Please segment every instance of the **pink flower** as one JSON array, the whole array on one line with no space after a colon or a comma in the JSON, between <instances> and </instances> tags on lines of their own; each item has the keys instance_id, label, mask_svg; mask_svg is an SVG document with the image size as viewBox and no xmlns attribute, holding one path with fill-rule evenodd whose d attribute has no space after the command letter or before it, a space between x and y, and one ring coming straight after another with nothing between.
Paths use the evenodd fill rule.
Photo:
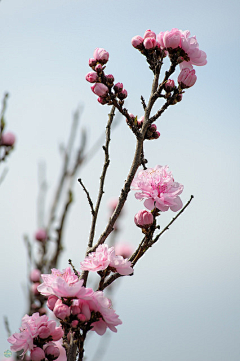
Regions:
<instances>
[{"instance_id":1,"label":"pink flower","mask_svg":"<svg viewBox=\"0 0 240 361\"><path fill-rule=\"evenodd\" d=\"M134 36L131 41L133 47L137 49L141 49L142 48L143 40L144 40L141 36L137 35L139 36Z\"/></svg>"},{"instance_id":2,"label":"pink flower","mask_svg":"<svg viewBox=\"0 0 240 361\"><path fill-rule=\"evenodd\" d=\"M178 77L178 82L180 86L182 89L192 87L195 83L197 79L196 75L195 74L195 70L190 70L187 68L183 69L182 69Z\"/></svg>"},{"instance_id":3,"label":"pink flower","mask_svg":"<svg viewBox=\"0 0 240 361\"><path fill-rule=\"evenodd\" d=\"M87 81L91 83L95 83L97 81L98 77L97 73L93 71L91 72L90 72L85 76L87 77L85 77Z\"/></svg>"},{"instance_id":4,"label":"pink flower","mask_svg":"<svg viewBox=\"0 0 240 361\"><path fill-rule=\"evenodd\" d=\"M92 295L93 290L83 287L82 288L83 280L79 280L79 279L71 269L70 266L61 272L61 271L57 269L52 269L52 274L42 274L43 283L38 286L38 291L42 294L46 296L54 295L60 298L62 297L69 298L75 297L78 298L87 298Z\"/></svg>"},{"instance_id":5,"label":"pink flower","mask_svg":"<svg viewBox=\"0 0 240 361\"><path fill-rule=\"evenodd\" d=\"M142 199L146 198L144 205L147 209L151 210L156 207L161 211L167 211L169 208L173 211L177 211L182 208L182 202L179 196L183 190L183 185L180 184L174 181L172 173L168 171L168 166L163 167L163 166L158 165L154 168L149 168L145 170L139 171L137 175L134 179L132 183L132 190L141 190L135 194L136 199Z\"/></svg>"},{"instance_id":6,"label":"pink flower","mask_svg":"<svg viewBox=\"0 0 240 361\"><path fill-rule=\"evenodd\" d=\"M99 83L95 83L97 84L94 84L91 88L92 91L97 95L101 97L103 97L107 96L109 90L107 86L105 84Z\"/></svg>"},{"instance_id":7,"label":"pink flower","mask_svg":"<svg viewBox=\"0 0 240 361\"><path fill-rule=\"evenodd\" d=\"M47 358L52 361L52 360L56 360L60 355L60 351L58 347L54 344L51 344L45 348L45 352L46 358Z\"/></svg>"},{"instance_id":8,"label":"pink flower","mask_svg":"<svg viewBox=\"0 0 240 361\"><path fill-rule=\"evenodd\" d=\"M31 352L31 360L34 361L38 361L45 360L45 354L42 348L38 347L35 347Z\"/></svg>"},{"instance_id":9,"label":"pink flower","mask_svg":"<svg viewBox=\"0 0 240 361\"><path fill-rule=\"evenodd\" d=\"M60 354L58 358L57 357L56 361L67 361L66 353L65 349L62 345L62 340L58 340L60 341L55 342L56 347L58 347L59 348Z\"/></svg>"},{"instance_id":10,"label":"pink flower","mask_svg":"<svg viewBox=\"0 0 240 361\"><path fill-rule=\"evenodd\" d=\"M99 62L103 64L107 63L107 62L109 58L109 54L105 49L101 48L96 48L93 55L93 58Z\"/></svg>"},{"instance_id":11,"label":"pink flower","mask_svg":"<svg viewBox=\"0 0 240 361\"><path fill-rule=\"evenodd\" d=\"M13 146L16 140L16 138L14 134L10 132L6 132L8 133L3 133L1 136L0 145L9 146Z\"/></svg>"},{"instance_id":12,"label":"pink flower","mask_svg":"<svg viewBox=\"0 0 240 361\"><path fill-rule=\"evenodd\" d=\"M48 298L47 303L47 307L51 310L53 310L56 302L57 302L58 298L58 297L54 295L50 295Z\"/></svg>"},{"instance_id":13,"label":"pink flower","mask_svg":"<svg viewBox=\"0 0 240 361\"><path fill-rule=\"evenodd\" d=\"M135 223L138 227L143 228L149 228L152 224L154 219L152 213L145 210L141 210L135 215L134 220Z\"/></svg>"},{"instance_id":14,"label":"pink flower","mask_svg":"<svg viewBox=\"0 0 240 361\"><path fill-rule=\"evenodd\" d=\"M202 66L207 64L206 56L205 52L199 49L199 45L196 39L196 36L190 37L190 33L189 30L183 31L180 30L181 34L181 48L183 49L190 59L189 61L191 65L193 65ZM179 65L181 69L186 67L185 62Z\"/></svg>"},{"instance_id":15,"label":"pink flower","mask_svg":"<svg viewBox=\"0 0 240 361\"><path fill-rule=\"evenodd\" d=\"M116 244L115 249L115 254L118 255L122 256L124 258L128 258L132 255L133 251L133 247L130 245L126 243L121 242L121 243Z\"/></svg>"},{"instance_id":16,"label":"pink flower","mask_svg":"<svg viewBox=\"0 0 240 361\"><path fill-rule=\"evenodd\" d=\"M53 311L54 315L58 318L62 320L66 319L65 318L70 316L70 308L65 303L64 305L60 299L58 299L55 304Z\"/></svg>"},{"instance_id":17,"label":"pink flower","mask_svg":"<svg viewBox=\"0 0 240 361\"><path fill-rule=\"evenodd\" d=\"M145 38L143 43L144 47L148 50L153 49L155 48L157 43L155 39L156 38L150 37L146 37L148 38Z\"/></svg>"},{"instance_id":18,"label":"pink flower","mask_svg":"<svg viewBox=\"0 0 240 361\"><path fill-rule=\"evenodd\" d=\"M38 282L40 281L41 273L39 269L33 269L30 274L30 281L33 282Z\"/></svg>"},{"instance_id":19,"label":"pink flower","mask_svg":"<svg viewBox=\"0 0 240 361\"><path fill-rule=\"evenodd\" d=\"M35 234L35 239L41 242L42 242L46 241L47 237L47 233L45 229L39 229Z\"/></svg>"},{"instance_id":20,"label":"pink flower","mask_svg":"<svg viewBox=\"0 0 240 361\"><path fill-rule=\"evenodd\" d=\"M164 46L164 47L168 49L169 48L174 49L180 46L181 44L181 31L175 28L174 28L170 31L165 31L163 36L162 38Z\"/></svg>"},{"instance_id":21,"label":"pink flower","mask_svg":"<svg viewBox=\"0 0 240 361\"><path fill-rule=\"evenodd\" d=\"M94 271L98 271L105 270L109 266L115 270L122 275L128 275L134 272L131 266L131 263L120 256L116 256L114 249L114 247L108 248L108 246L103 244L98 246L95 252L90 253L80 265L82 270Z\"/></svg>"},{"instance_id":22,"label":"pink flower","mask_svg":"<svg viewBox=\"0 0 240 361\"><path fill-rule=\"evenodd\" d=\"M144 36L144 40L147 38L152 38L156 39L156 34L152 31L148 29L148 30L145 31Z\"/></svg>"}]
</instances>

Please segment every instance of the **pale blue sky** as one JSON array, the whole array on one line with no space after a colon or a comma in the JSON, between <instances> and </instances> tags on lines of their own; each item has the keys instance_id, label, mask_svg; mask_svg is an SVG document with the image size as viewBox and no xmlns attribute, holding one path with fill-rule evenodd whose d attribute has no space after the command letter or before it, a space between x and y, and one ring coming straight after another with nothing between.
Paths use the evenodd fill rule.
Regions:
<instances>
[{"instance_id":1,"label":"pale blue sky","mask_svg":"<svg viewBox=\"0 0 240 361\"><path fill-rule=\"evenodd\" d=\"M125 277L121 282L114 306L123 323L112 337L104 361L119 361L123 359L134 361L240 361L239 260L240 256L239 233L239 154L239 56L239 20L240 6L238 1L126 1L87 1L1 0L0 5L0 96L7 90L10 94L7 112L8 130L15 132L17 139L16 149L7 163L9 170L6 178L0 189L0 210L2 251L1 256L1 284L2 288L1 315L8 314L11 330L16 332L25 311L22 287L26 273L25 260L26 254L22 239L24 233L33 234L36 228L37 162L46 159L49 188L48 204L59 173L60 160L58 145L66 139L74 110L81 103L85 108L80 122L88 131L89 147L103 130L107 119L108 107L99 105L84 76L89 71L88 60L96 47L103 47L111 54L106 70L123 83L129 94L126 104L130 112L142 116L140 95L149 98L152 76L143 56L131 46L131 37L142 34L149 28L157 33L176 27L190 30L192 35L196 35L201 49L207 52L208 64L204 67L196 67L197 81L195 86L187 91L181 103L169 109L157 123L161 136L159 140L146 143L146 156L150 166L169 164L176 180L185 185L182 198L185 203L193 193L195 198L191 206L155 247L137 265L134 277ZM107 188L97 229L98 234L102 232L107 218L106 204L109 198L118 194L128 171L134 147L134 138L123 120L112 136L111 153L111 164L106 182ZM68 257L72 259L77 268L83 258L89 229L90 213L85 196L76 181L75 198L65 233L66 250L61 259L61 267L66 268ZM143 207L131 193L121 225L124 229L121 238L137 246L142 234L133 224L133 215ZM96 193L103 155L101 149L92 161L81 170L80 174L94 197ZM9 348L2 322L0 322L1 335L0 356ZM99 336L87 343L86 351L90 356ZM162 227L172 218L173 213L168 212L160 217Z\"/></svg>"}]
</instances>

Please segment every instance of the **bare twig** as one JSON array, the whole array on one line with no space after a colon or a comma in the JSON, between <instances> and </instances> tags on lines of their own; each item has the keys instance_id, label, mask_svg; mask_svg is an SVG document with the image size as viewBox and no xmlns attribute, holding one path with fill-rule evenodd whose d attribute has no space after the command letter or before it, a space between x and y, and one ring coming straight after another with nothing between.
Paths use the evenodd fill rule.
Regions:
<instances>
[{"instance_id":1,"label":"bare twig","mask_svg":"<svg viewBox=\"0 0 240 361\"><path fill-rule=\"evenodd\" d=\"M95 214L95 212L92 200L91 199L90 195L83 183L81 178L79 178L78 181L81 185L83 189L87 196L88 201L90 206L92 215L94 216Z\"/></svg>"}]
</instances>

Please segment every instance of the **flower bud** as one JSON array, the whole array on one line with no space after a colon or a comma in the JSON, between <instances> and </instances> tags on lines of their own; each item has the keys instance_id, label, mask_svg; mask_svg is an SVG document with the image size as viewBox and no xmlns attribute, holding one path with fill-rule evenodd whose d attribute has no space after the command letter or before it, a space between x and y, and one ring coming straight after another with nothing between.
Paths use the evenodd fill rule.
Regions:
<instances>
[{"instance_id":1,"label":"flower bud","mask_svg":"<svg viewBox=\"0 0 240 361\"><path fill-rule=\"evenodd\" d=\"M78 320L74 320L71 322L71 326L74 328L76 328L79 322Z\"/></svg>"},{"instance_id":2,"label":"flower bud","mask_svg":"<svg viewBox=\"0 0 240 361\"><path fill-rule=\"evenodd\" d=\"M139 36L134 36L131 41L133 47L137 49L142 49L143 47L143 41L144 39L138 35Z\"/></svg>"},{"instance_id":3,"label":"flower bud","mask_svg":"<svg viewBox=\"0 0 240 361\"><path fill-rule=\"evenodd\" d=\"M185 69L182 69L178 77L178 82L180 86L182 89L187 88L188 88L194 85L197 79L196 75L195 74L195 69L191 70L187 68L183 68Z\"/></svg>"},{"instance_id":4,"label":"flower bud","mask_svg":"<svg viewBox=\"0 0 240 361\"><path fill-rule=\"evenodd\" d=\"M76 305L73 305L69 308L71 309L71 313L72 315L76 315L80 313L80 307Z\"/></svg>"},{"instance_id":5,"label":"flower bud","mask_svg":"<svg viewBox=\"0 0 240 361\"><path fill-rule=\"evenodd\" d=\"M105 97L108 93L109 90L107 86L101 83L97 83L91 87L91 90L97 95L101 97Z\"/></svg>"},{"instance_id":6,"label":"flower bud","mask_svg":"<svg viewBox=\"0 0 240 361\"><path fill-rule=\"evenodd\" d=\"M113 84L114 80L114 76L111 74L107 74L109 75L106 75L107 82L111 84Z\"/></svg>"},{"instance_id":7,"label":"flower bud","mask_svg":"<svg viewBox=\"0 0 240 361\"><path fill-rule=\"evenodd\" d=\"M89 72L86 76L85 78L88 82L93 83L95 83L97 81L98 77L97 73L93 71L94 72Z\"/></svg>"},{"instance_id":8,"label":"flower bud","mask_svg":"<svg viewBox=\"0 0 240 361\"><path fill-rule=\"evenodd\" d=\"M137 121L138 123L138 127L141 128L144 121L144 116L140 117Z\"/></svg>"},{"instance_id":9,"label":"flower bud","mask_svg":"<svg viewBox=\"0 0 240 361\"><path fill-rule=\"evenodd\" d=\"M91 67L95 66L97 62L96 61L94 58L90 58L89 61L89 66Z\"/></svg>"},{"instance_id":10,"label":"flower bud","mask_svg":"<svg viewBox=\"0 0 240 361\"><path fill-rule=\"evenodd\" d=\"M174 89L175 85L175 84L174 80L170 79L169 78L165 84L164 83L164 88L167 93L169 93Z\"/></svg>"},{"instance_id":11,"label":"flower bud","mask_svg":"<svg viewBox=\"0 0 240 361\"><path fill-rule=\"evenodd\" d=\"M45 339L49 337L50 335L50 328L47 326L41 326L40 328L39 326L38 333L38 334L41 339Z\"/></svg>"},{"instance_id":12,"label":"flower bud","mask_svg":"<svg viewBox=\"0 0 240 361\"><path fill-rule=\"evenodd\" d=\"M119 93L117 94L119 95L117 95L120 100L122 100L126 98L128 93L127 93L126 89L124 89Z\"/></svg>"},{"instance_id":13,"label":"flower bud","mask_svg":"<svg viewBox=\"0 0 240 361\"><path fill-rule=\"evenodd\" d=\"M84 314L78 314L77 318L78 316L78 318L81 322L85 322L87 318L86 317Z\"/></svg>"},{"instance_id":14,"label":"flower bud","mask_svg":"<svg viewBox=\"0 0 240 361\"><path fill-rule=\"evenodd\" d=\"M59 356L60 355L60 351L58 347L50 344L50 345L45 348L45 354L46 358L50 361L56 360Z\"/></svg>"},{"instance_id":15,"label":"flower bud","mask_svg":"<svg viewBox=\"0 0 240 361\"><path fill-rule=\"evenodd\" d=\"M144 36L144 40L147 38L152 38L156 39L156 35L153 31L149 30L146 30Z\"/></svg>"},{"instance_id":16,"label":"flower bud","mask_svg":"<svg viewBox=\"0 0 240 361\"><path fill-rule=\"evenodd\" d=\"M39 283L41 275L41 273L39 269L33 269L30 274L30 281L33 282L37 282Z\"/></svg>"},{"instance_id":17,"label":"flower bud","mask_svg":"<svg viewBox=\"0 0 240 361\"><path fill-rule=\"evenodd\" d=\"M56 327L54 331L51 333L52 339L53 341L57 341L61 339L63 337L64 333L63 329L61 328L63 327L58 326L60 327Z\"/></svg>"},{"instance_id":18,"label":"flower bud","mask_svg":"<svg viewBox=\"0 0 240 361\"><path fill-rule=\"evenodd\" d=\"M105 105L107 102L105 98L99 97L97 98L99 99L97 99L100 104Z\"/></svg>"},{"instance_id":19,"label":"flower bud","mask_svg":"<svg viewBox=\"0 0 240 361\"><path fill-rule=\"evenodd\" d=\"M157 128L156 124L151 124L150 127L151 132L152 131L156 131L157 129Z\"/></svg>"},{"instance_id":20,"label":"flower bud","mask_svg":"<svg viewBox=\"0 0 240 361\"><path fill-rule=\"evenodd\" d=\"M58 299L54 307L53 311L55 316L60 319L64 320L66 317L70 316L70 310L69 306L66 305L62 303L63 302L59 299Z\"/></svg>"},{"instance_id":21,"label":"flower bud","mask_svg":"<svg viewBox=\"0 0 240 361\"><path fill-rule=\"evenodd\" d=\"M47 232L43 229L39 229L35 234L35 239L41 242L42 242L46 241L47 237Z\"/></svg>"},{"instance_id":22,"label":"flower bud","mask_svg":"<svg viewBox=\"0 0 240 361\"><path fill-rule=\"evenodd\" d=\"M31 360L34 361L40 361L45 360L45 354L42 348L38 347L35 347L35 349L34 347L32 351L31 349Z\"/></svg>"},{"instance_id":23,"label":"flower bud","mask_svg":"<svg viewBox=\"0 0 240 361\"><path fill-rule=\"evenodd\" d=\"M123 89L123 84L118 82L118 84L117 82L114 86L114 91L117 93L121 92Z\"/></svg>"},{"instance_id":24,"label":"flower bud","mask_svg":"<svg viewBox=\"0 0 240 361\"><path fill-rule=\"evenodd\" d=\"M154 38L148 37L144 40L143 44L145 48L145 49L150 50L155 48L157 44L156 40Z\"/></svg>"},{"instance_id":25,"label":"flower bud","mask_svg":"<svg viewBox=\"0 0 240 361\"><path fill-rule=\"evenodd\" d=\"M101 48L96 48L93 55L94 59L101 63L102 64L108 63L107 62L109 58L109 54L105 49Z\"/></svg>"},{"instance_id":26,"label":"flower bud","mask_svg":"<svg viewBox=\"0 0 240 361\"><path fill-rule=\"evenodd\" d=\"M36 296L40 294L37 288L40 284L39 282L35 282L37 283L33 283L31 286L32 293Z\"/></svg>"},{"instance_id":27,"label":"flower bud","mask_svg":"<svg viewBox=\"0 0 240 361\"><path fill-rule=\"evenodd\" d=\"M149 228L152 224L154 219L152 213L145 210L141 210L135 215L134 220L136 225L141 228Z\"/></svg>"},{"instance_id":28,"label":"flower bud","mask_svg":"<svg viewBox=\"0 0 240 361\"><path fill-rule=\"evenodd\" d=\"M52 312L53 310L55 305L58 299L58 297L54 295L50 295L48 298L47 302L47 306Z\"/></svg>"},{"instance_id":29,"label":"flower bud","mask_svg":"<svg viewBox=\"0 0 240 361\"><path fill-rule=\"evenodd\" d=\"M161 132L157 131L153 133L153 137L154 139L158 139L160 137L160 133Z\"/></svg>"},{"instance_id":30,"label":"flower bud","mask_svg":"<svg viewBox=\"0 0 240 361\"><path fill-rule=\"evenodd\" d=\"M164 45L166 48L170 48L174 49L180 46L181 42L181 33L178 29L174 28L170 31L165 31L163 35L163 41Z\"/></svg>"},{"instance_id":31,"label":"flower bud","mask_svg":"<svg viewBox=\"0 0 240 361\"><path fill-rule=\"evenodd\" d=\"M97 64L95 67L95 70L97 73L101 73L103 68L101 64Z\"/></svg>"},{"instance_id":32,"label":"flower bud","mask_svg":"<svg viewBox=\"0 0 240 361\"><path fill-rule=\"evenodd\" d=\"M0 145L9 146L13 146L15 142L16 139L14 134L10 132L6 132L8 133L3 133L1 136L1 138Z\"/></svg>"}]
</instances>

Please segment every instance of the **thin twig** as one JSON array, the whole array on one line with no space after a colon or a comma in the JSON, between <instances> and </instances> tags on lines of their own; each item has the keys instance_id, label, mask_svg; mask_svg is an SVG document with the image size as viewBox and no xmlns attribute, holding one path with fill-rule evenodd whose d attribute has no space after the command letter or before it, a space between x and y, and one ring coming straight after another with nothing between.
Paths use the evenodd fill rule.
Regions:
<instances>
[{"instance_id":1,"label":"thin twig","mask_svg":"<svg viewBox=\"0 0 240 361\"><path fill-rule=\"evenodd\" d=\"M10 330L9 324L7 316L3 316L4 320L4 322L5 328L8 336L9 338L12 334Z\"/></svg>"},{"instance_id":2,"label":"thin twig","mask_svg":"<svg viewBox=\"0 0 240 361\"><path fill-rule=\"evenodd\" d=\"M83 183L81 178L79 178L78 181L81 185L83 189L87 196L88 201L90 206L92 215L94 216L95 214L95 212L92 200L91 199L90 195Z\"/></svg>"}]
</instances>

